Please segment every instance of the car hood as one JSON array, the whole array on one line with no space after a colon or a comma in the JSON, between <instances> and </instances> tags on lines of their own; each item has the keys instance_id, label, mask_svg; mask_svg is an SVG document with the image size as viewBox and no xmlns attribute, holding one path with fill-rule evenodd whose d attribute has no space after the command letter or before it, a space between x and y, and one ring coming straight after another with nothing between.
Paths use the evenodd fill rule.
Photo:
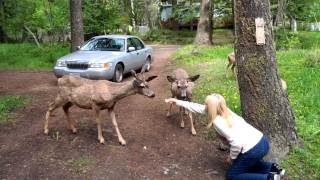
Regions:
<instances>
[{"instance_id":1,"label":"car hood","mask_svg":"<svg viewBox=\"0 0 320 180\"><path fill-rule=\"evenodd\" d=\"M67 61L76 61L89 62L96 61L94 62L100 61L104 61L105 63L106 59L108 61L120 56L124 54L125 52L106 51L82 51L80 50L62 57L58 60Z\"/></svg>"}]
</instances>

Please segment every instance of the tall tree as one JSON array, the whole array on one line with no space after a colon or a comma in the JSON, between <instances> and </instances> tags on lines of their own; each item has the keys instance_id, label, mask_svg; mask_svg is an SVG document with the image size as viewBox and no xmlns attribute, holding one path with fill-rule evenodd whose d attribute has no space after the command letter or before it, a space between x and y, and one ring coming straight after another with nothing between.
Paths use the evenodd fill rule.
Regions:
<instances>
[{"instance_id":1,"label":"tall tree","mask_svg":"<svg viewBox=\"0 0 320 180\"><path fill-rule=\"evenodd\" d=\"M4 20L4 1L2 0L0 0L0 42L5 42L6 40L6 36L5 32L3 28Z\"/></svg>"},{"instance_id":2,"label":"tall tree","mask_svg":"<svg viewBox=\"0 0 320 180\"><path fill-rule=\"evenodd\" d=\"M202 45L212 45L212 14L213 16L212 9L212 0L201 0L200 11L200 16L198 24L196 37L195 40L195 44Z\"/></svg>"},{"instance_id":3,"label":"tall tree","mask_svg":"<svg viewBox=\"0 0 320 180\"><path fill-rule=\"evenodd\" d=\"M70 0L70 13L71 31L71 51L75 51L77 48L77 46L80 46L84 41L83 23L82 16L82 0Z\"/></svg>"},{"instance_id":4,"label":"tall tree","mask_svg":"<svg viewBox=\"0 0 320 180\"><path fill-rule=\"evenodd\" d=\"M149 9L150 7L150 0L144 0L145 8L145 21L146 21L149 28L150 29L152 29L152 25L150 13Z\"/></svg>"},{"instance_id":5,"label":"tall tree","mask_svg":"<svg viewBox=\"0 0 320 180\"><path fill-rule=\"evenodd\" d=\"M287 4L286 0L278 0L277 11L276 17L275 20L275 25L277 26L281 25L284 26L285 14L286 9L287 5Z\"/></svg>"},{"instance_id":6,"label":"tall tree","mask_svg":"<svg viewBox=\"0 0 320 180\"><path fill-rule=\"evenodd\" d=\"M235 0L236 41L235 46L238 72L237 72L241 103L242 114L244 118L261 130L267 135L270 141L270 148L269 159L277 161L282 159L288 153L290 144L297 142L297 134L295 128L295 118L286 93L282 88L276 62L276 58L274 45L272 37L272 31L271 14L269 8L269 0ZM257 24L258 28L255 26L256 18L262 18L265 24L261 23ZM265 42L262 41L265 37Z\"/></svg>"}]
</instances>

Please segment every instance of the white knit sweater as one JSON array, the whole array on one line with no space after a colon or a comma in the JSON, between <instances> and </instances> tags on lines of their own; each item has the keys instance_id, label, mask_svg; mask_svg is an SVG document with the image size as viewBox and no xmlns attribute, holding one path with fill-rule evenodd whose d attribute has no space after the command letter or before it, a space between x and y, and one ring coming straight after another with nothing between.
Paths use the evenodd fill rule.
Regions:
<instances>
[{"instance_id":1,"label":"white knit sweater","mask_svg":"<svg viewBox=\"0 0 320 180\"><path fill-rule=\"evenodd\" d=\"M229 108L232 118L230 118L232 125L230 128L227 122L224 118L218 115L214 121L214 127L218 133L227 139L230 145L230 155L231 159L236 159L240 152L244 153L248 151L256 145L261 139L263 135L262 133L251 125L247 123L244 119L233 112ZM178 100L175 105L183 107L193 112L198 112L196 113L206 114L205 105L203 105L191 102Z\"/></svg>"}]
</instances>

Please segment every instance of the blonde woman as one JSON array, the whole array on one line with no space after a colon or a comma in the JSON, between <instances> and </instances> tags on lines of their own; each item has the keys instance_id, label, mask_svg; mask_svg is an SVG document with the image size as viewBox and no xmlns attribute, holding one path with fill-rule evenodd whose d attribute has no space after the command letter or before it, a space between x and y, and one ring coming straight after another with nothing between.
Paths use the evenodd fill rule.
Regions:
<instances>
[{"instance_id":1,"label":"blonde woman","mask_svg":"<svg viewBox=\"0 0 320 180\"><path fill-rule=\"evenodd\" d=\"M227 172L226 177L229 180L241 180L239 179L248 180L280 180L280 177L284 175L284 169L282 169L275 163L267 162L262 160L264 156L268 153L269 147L269 143L266 137L258 130L246 122L244 119L233 112L227 107L225 100L220 94L213 94L206 97L205 101L205 105L179 100L172 98L166 99L165 102L186 108L192 112L204 114L208 114L209 118L208 128L213 126L217 132L229 142L230 146L230 154L227 161L233 161Z\"/></svg>"}]
</instances>

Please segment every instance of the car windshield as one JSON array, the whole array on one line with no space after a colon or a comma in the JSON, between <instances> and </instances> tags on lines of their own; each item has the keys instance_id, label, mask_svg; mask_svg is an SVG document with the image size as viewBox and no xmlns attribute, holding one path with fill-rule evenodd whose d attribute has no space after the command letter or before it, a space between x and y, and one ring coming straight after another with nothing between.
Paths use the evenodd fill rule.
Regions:
<instances>
[{"instance_id":1,"label":"car windshield","mask_svg":"<svg viewBox=\"0 0 320 180\"><path fill-rule=\"evenodd\" d=\"M123 51L125 46L125 39L119 38L101 38L97 39L90 39L85 45L80 48L80 50L89 51Z\"/></svg>"}]
</instances>

